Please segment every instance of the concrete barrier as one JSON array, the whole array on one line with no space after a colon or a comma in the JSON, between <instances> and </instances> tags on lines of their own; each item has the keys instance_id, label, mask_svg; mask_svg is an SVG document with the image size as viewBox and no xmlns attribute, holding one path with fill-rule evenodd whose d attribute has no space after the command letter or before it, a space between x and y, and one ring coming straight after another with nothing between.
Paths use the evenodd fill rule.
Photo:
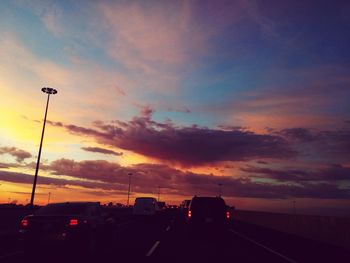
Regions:
<instances>
[{"instance_id":1,"label":"concrete barrier","mask_svg":"<svg viewBox=\"0 0 350 263\"><path fill-rule=\"evenodd\" d=\"M283 232L285 232L335 245L350 249L350 218L323 216L301 215L281 214L277 213L261 212L251 211L235 210L234 215L234 219L251 223L274 229Z\"/></svg>"}]
</instances>

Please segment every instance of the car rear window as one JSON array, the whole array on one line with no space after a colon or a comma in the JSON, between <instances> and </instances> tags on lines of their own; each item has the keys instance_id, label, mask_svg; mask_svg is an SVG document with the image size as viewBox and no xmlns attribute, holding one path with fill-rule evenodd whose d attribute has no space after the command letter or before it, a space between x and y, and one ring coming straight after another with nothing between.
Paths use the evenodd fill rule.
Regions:
<instances>
[{"instance_id":1,"label":"car rear window","mask_svg":"<svg viewBox=\"0 0 350 263\"><path fill-rule=\"evenodd\" d=\"M220 210L222 211L226 209L226 206L224 200L220 198L200 197L198 197L193 199L190 206L191 206L191 210Z\"/></svg>"},{"instance_id":2,"label":"car rear window","mask_svg":"<svg viewBox=\"0 0 350 263\"><path fill-rule=\"evenodd\" d=\"M135 203L136 204L150 204L155 203L155 199L153 198L136 198Z\"/></svg>"},{"instance_id":3,"label":"car rear window","mask_svg":"<svg viewBox=\"0 0 350 263\"><path fill-rule=\"evenodd\" d=\"M86 205L80 204L51 204L53 205L48 205L38 210L35 214L36 215L82 215L86 214L87 208L86 210Z\"/></svg>"}]
</instances>

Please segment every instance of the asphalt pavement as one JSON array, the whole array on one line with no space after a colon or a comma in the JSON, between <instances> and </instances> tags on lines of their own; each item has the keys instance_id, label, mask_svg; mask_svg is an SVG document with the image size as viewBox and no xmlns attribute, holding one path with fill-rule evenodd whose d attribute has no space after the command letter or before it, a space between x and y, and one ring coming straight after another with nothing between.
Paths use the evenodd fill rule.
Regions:
<instances>
[{"instance_id":1,"label":"asphalt pavement","mask_svg":"<svg viewBox=\"0 0 350 263\"><path fill-rule=\"evenodd\" d=\"M287 234L250 224L233 220L228 229L224 231L211 231L204 229L194 232L189 230L180 212L175 210L166 212L152 217L129 217L121 222L117 222L115 229L115 238L112 244L102 244L96 254L90 255L82 253L74 256L69 251L62 251L54 248L50 250L37 247L30 253L25 253L19 246L14 237L0 240L0 262L41 262L192 262L304 262L350 262L350 251L345 249Z\"/></svg>"}]
</instances>

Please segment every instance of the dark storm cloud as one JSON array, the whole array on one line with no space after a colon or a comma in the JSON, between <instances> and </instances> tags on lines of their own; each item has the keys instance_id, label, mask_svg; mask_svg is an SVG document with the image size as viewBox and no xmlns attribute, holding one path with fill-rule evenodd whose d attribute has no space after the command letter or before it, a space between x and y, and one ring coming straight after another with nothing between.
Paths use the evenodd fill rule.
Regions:
<instances>
[{"instance_id":1,"label":"dark storm cloud","mask_svg":"<svg viewBox=\"0 0 350 263\"><path fill-rule=\"evenodd\" d=\"M15 147L0 147L0 154L9 154L15 157L17 162L21 162L26 159L32 157L31 153L28 152L17 148Z\"/></svg>"},{"instance_id":2,"label":"dark storm cloud","mask_svg":"<svg viewBox=\"0 0 350 263\"><path fill-rule=\"evenodd\" d=\"M314 134L310 129L302 128L291 128L287 129L284 129L278 132L279 134L284 136L290 139L305 142L311 142L316 140L320 138L318 134Z\"/></svg>"},{"instance_id":3,"label":"dark storm cloud","mask_svg":"<svg viewBox=\"0 0 350 263\"><path fill-rule=\"evenodd\" d=\"M350 161L349 157L350 155L350 130L347 126L343 128L334 130L315 130L303 128L284 129L280 131L275 131L271 133L284 137L288 141L298 143L301 145L308 145L313 150L315 155L326 156L330 160L334 159Z\"/></svg>"},{"instance_id":4,"label":"dark storm cloud","mask_svg":"<svg viewBox=\"0 0 350 263\"><path fill-rule=\"evenodd\" d=\"M77 162L73 160L65 159L60 159L53 161L50 165L46 167L47 170L51 170L53 175L66 175L82 179L96 180L105 182L112 183L116 181L116 174L123 174L123 168L119 164L113 163L103 160L88 160Z\"/></svg>"},{"instance_id":5,"label":"dark storm cloud","mask_svg":"<svg viewBox=\"0 0 350 263\"><path fill-rule=\"evenodd\" d=\"M83 151L95 152L104 154L108 154L118 156L120 156L124 154L121 152L117 152L110 150L98 147L82 147L81 149L85 150Z\"/></svg>"},{"instance_id":6,"label":"dark storm cloud","mask_svg":"<svg viewBox=\"0 0 350 263\"><path fill-rule=\"evenodd\" d=\"M249 160L259 158L287 158L294 155L287 142L280 137L267 135L260 135L250 132L238 130L230 131L226 131L194 127L180 128L167 127L166 129L160 130L147 126L132 125L126 130L121 138L117 138L117 145L122 148L134 151L144 155L179 163L185 166L198 165L221 161L238 161Z\"/></svg>"},{"instance_id":7,"label":"dark storm cloud","mask_svg":"<svg viewBox=\"0 0 350 263\"><path fill-rule=\"evenodd\" d=\"M310 181L325 181L332 182L344 180L350 180L350 168L337 164L330 165L325 168L315 170L295 169L285 168L287 169L276 169L264 168L252 166L248 166L240 169L245 172L253 176L263 178L268 178L280 181L291 181L295 182Z\"/></svg>"},{"instance_id":8,"label":"dark storm cloud","mask_svg":"<svg viewBox=\"0 0 350 263\"><path fill-rule=\"evenodd\" d=\"M350 129L346 128L339 129L335 130L325 130L321 131L313 129L301 128L290 128L288 129L283 129L280 131L275 131L272 133L277 134L292 140L298 140L304 142L312 142L316 141L330 143L335 143L339 146L346 146L344 147L350 146Z\"/></svg>"},{"instance_id":9,"label":"dark storm cloud","mask_svg":"<svg viewBox=\"0 0 350 263\"><path fill-rule=\"evenodd\" d=\"M51 171L53 175L66 175L77 178L82 179L94 180L110 184L123 185L128 185L129 174L132 174L133 188L141 191L152 192L158 186L155 186L155 182L162 184L167 185L171 188L170 182L174 176L182 175L182 172L176 170L164 165L152 164L139 164L127 167L123 167L118 164L102 160L89 160L77 162L77 161L65 159L60 159L52 162L51 165L45 167L46 169Z\"/></svg>"},{"instance_id":10,"label":"dark storm cloud","mask_svg":"<svg viewBox=\"0 0 350 263\"><path fill-rule=\"evenodd\" d=\"M259 164L267 165L269 163L265 161L255 161Z\"/></svg>"},{"instance_id":11,"label":"dark storm cloud","mask_svg":"<svg viewBox=\"0 0 350 263\"><path fill-rule=\"evenodd\" d=\"M99 189L109 191L126 191L128 185L129 173L131 177L132 192L143 193L157 194L159 185L163 194L188 196L199 195L217 195L219 188L218 184L222 184L222 190L225 197L273 198L277 198L281 199L293 197L308 198L317 198L342 199L350 197L350 190L345 188L340 188L332 182L327 182L303 181L297 184L276 183L266 182L258 182L248 178L239 178L228 176L218 176L181 171L162 164L139 164L126 167L104 161L76 161L64 159L60 159L55 161L46 168L58 177L54 178L39 176L39 184L49 184L59 186L67 186L71 185L80 186L89 189ZM0 171L0 180L18 183L32 184L33 180L33 176L26 174L10 172ZM67 180L59 177L59 175L63 175L70 176L77 179L71 180Z\"/></svg>"},{"instance_id":12,"label":"dark storm cloud","mask_svg":"<svg viewBox=\"0 0 350 263\"><path fill-rule=\"evenodd\" d=\"M67 180L58 178L54 178L42 176L38 176L38 184L47 185L51 185L59 187L74 186L79 186L87 188L96 189L100 189L111 190L118 189L118 186L105 183L97 182L93 182L78 180ZM34 176L24 173L1 171L0 169L0 181L4 181L14 183L32 184Z\"/></svg>"},{"instance_id":13,"label":"dark storm cloud","mask_svg":"<svg viewBox=\"0 0 350 263\"><path fill-rule=\"evenodd\" d=\"M115 121L109 124L99 121L94 122L95 129L81 127L74 125L59 124L71 133L82 135L95 137L96 141L102 144L113 146L138 153L147 156L173 163L177 163L186 166L193 166L222 161L242 161L260 158L276 158L281 159L293 157L297 154L291 148L288 142L280 136L276 135L261 134L239 129L230 130L212 129L195 126L185 127L175 127L171 122L165 123L161 123L151 120L152 109L148 108L143 108L141 117L136 117L128 122ZM57 126L54 122L50 122Z\"/></svg>"},{"instance_id":14,"label":"dark storm cloud","mask_svg":"<svg viewBox=\"0 0 350 263\"><path fill-rule=\"evenodd\" d=\"M104 134L93 129L85 128L70 124L66 125L61 122L58 122L46 121L50 124L57 127L64 127L72 133L75 134L81 134L93 136L103 136Z\"/></svg>"}]
</instances>

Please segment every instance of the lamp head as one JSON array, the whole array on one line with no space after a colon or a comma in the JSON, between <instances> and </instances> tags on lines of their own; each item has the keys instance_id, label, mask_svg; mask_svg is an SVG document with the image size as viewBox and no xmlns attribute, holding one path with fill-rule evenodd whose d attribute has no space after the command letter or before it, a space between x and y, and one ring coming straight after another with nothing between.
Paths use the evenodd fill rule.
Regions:
<instances>
[{"instance_id":1,"label":"lamp head","mask_svg":"<svg viewBox=\"0 0 350 263\"><path fill-rule=\"evenodd\" d=\"M57 90L53 88L48 87L44 87L40 90L42 90L42 92L49 94L53 94L51 95L57 94Z\"/></svg>"}]
</instances>

